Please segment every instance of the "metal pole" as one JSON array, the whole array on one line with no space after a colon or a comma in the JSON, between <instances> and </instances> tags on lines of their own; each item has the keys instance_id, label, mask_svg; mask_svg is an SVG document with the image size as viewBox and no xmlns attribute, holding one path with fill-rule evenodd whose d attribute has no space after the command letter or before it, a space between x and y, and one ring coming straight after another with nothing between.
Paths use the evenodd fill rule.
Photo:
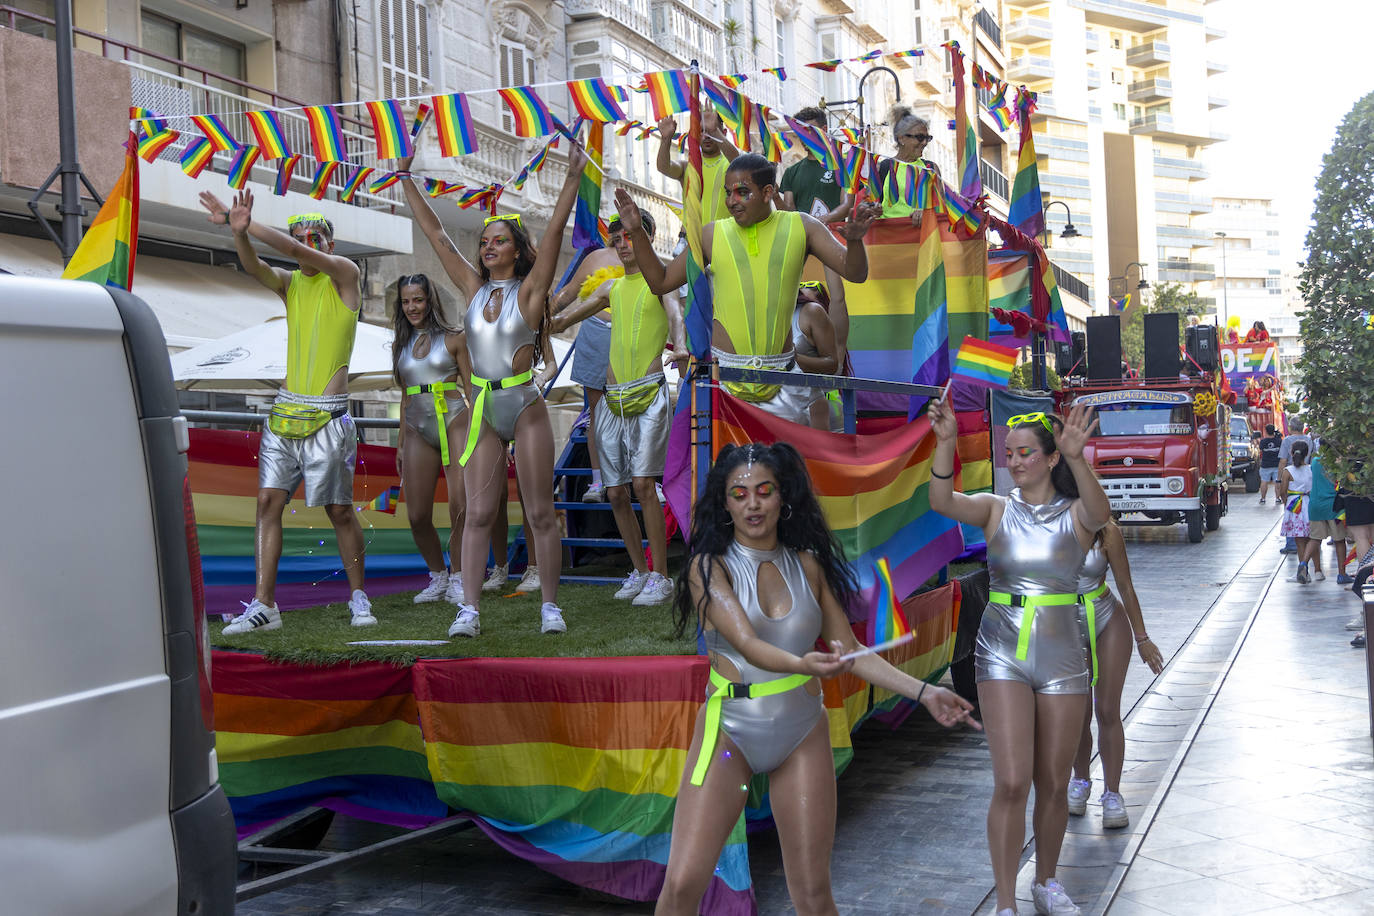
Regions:
<instances>
[{"instance_id":1,"label":"metal pole","mask_svg":"<svg viewBox=\"0 0 1374 916\"><path fill-rule=\"evenodd\" d=\"M78 163L76 117L74 98L73 43L71 0L55 0L56 55L60 158L59 168L60 180L61 247L64 263L70 260L81 240L84 211L80 198L81 169Z\"/></svg>"},{"instance_id":2,"label":"metal pole","mask_svg":"<svg viewBox=\"0 0 1374 916\"><path fill-rule=\"evenodd\" d=\"M1032 384L1036 390L1047 390L1046 355L1045 335L1037 331L1032 331L1032 361L1033 377Z\"/></svg>"}]
</instances>

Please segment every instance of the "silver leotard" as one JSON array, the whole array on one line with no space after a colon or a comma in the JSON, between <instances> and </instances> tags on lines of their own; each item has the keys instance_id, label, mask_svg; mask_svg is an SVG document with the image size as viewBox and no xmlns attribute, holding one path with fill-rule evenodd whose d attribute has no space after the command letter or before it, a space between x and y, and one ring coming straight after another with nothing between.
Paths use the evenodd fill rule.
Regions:
<instances>
[{"instance_id":1,"label":"silver leotard","mask_svg":"<svg viewBox=\"0 0 1374 916\"><path fill-rule=\"evenodd\" d=\"M800 308L793 312L792 327L793 356L817 357L819 353L815 345L804 333L800 324ZM808 410L811 404L824 397L824 389L795 386L786 386L784 390L789 393L791 398L804 409ZM800 373L806 371L794 362L792 371ZM809 420L809 416L804 420L797 420L804 423Z\"/></svg>"},{"instance_id":2,"label":"silver leotard","mask_svg":"<svg viewBox=\"0 0 1374 916\"><path fill-rule=\"evenodd\" d=\"M735 591L756 634L766 642L799 656L813 650L821 632L822 614L797 552L781 546L771 551L756 550L733 542L722 557ZM811 694L805 685L777 695L723 700L720 729L735 743L755 773L768 773L780 766L800 744L824 715L822 696ZM761 611L756 580L760 565L771 561L781 575L793 601L790 611L780 618L770 618ZM708 629L704 634L707 650L729 660L737 668L739 683L757 683L776 679L784 675L750 665L718 631Z\"/></svg>"},{"instance_id":3,"label":"silver leotard","mask_svg":"<svg viewBox=\"0 0 1374 916\"><path fill-rule=\"evenodd\" d=\"M535 343L535 332L529 326L519 308L518 296L523 277L488 281L469 302L465 314L467 341L474 376L494 382L511 376L515 357L519 350ZM482 418L502 440L514 440L516 421L523 410L541 396L531 380L513 387L490 390L486 395ZM484 310L496 289L502 290L502 309L494 322L484 318ZM469 397L474 400L478 394L474 387Z\"/></svg>"},{"instance_id":4,"label":"silver leotard","mask_svg":"<svg viewBox=\"0 0 1374 916\"><path fill-rule=\"evenodd\" d=\"M1087 554L1078 574L1078 593L1085 596L1105 584L1108 567L1108 559L1100 544L1094 544ZM1109 587L1101 597L1093 599L1095 629L1098 636L1102 633L1106 625L1120 605L1118 599ZM1086 628L1086 615L1082 620L1082 625Z\"/></svg>"},{"instance_id":5,"label":"silver leotard","mask_svg":"<svg viewBox=\"0 0 1374 916\"><path fill-rule=\"evenodd\" d=\"M458 371L457 361L449 351L442 336L432 341L425 356L419 359L413 354L420 337L416 334L397 358L397 367L403 388L436 384L453 378ZM406 397L405 423L435 449L440 449L437 414L433 393L419 393ZM448 405L449 441L460 441L465 422L454 426L453 420L463 415L465 408L461 390L443 392Z\"/></svg>"},{"instance_id":6,"label":"silver leotard","mask_svg":"<svg viewBox=\"0 0 1374 916\"><path fill-rule=\"evenodd\" d=\"M1035 607L1027 657L1021 661L1015 656L1024 609L990 602L984 612L977 637L975 657L976 680L1015 680L1028 684L1036 693L1059 694L1087 693L1090 679L1086 635L1079 623L1080 604ZM1078 571L1086 557L1075 532L1070 500L1059 495L1050 503L1037 506L1025 502L1018 487L1007 496L1001 520L987 547L991 591L1023 595L1077 594Z\"/></svg>"}]
</instances>

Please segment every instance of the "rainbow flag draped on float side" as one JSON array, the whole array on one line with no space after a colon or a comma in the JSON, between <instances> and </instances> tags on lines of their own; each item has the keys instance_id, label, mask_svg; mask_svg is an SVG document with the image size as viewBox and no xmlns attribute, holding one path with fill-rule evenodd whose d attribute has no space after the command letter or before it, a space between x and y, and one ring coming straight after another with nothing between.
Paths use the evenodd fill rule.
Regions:
<instances>
[{"instance_id":1,"label":"rainbow flag draped on float side","mask_svg":"<svg viewBox=\"0 0 1374 916\"><path fill-rule=\"evenodd\" d=\"M577 197L575 202L572 241L573 248L578 251L603 247L608 242L607 225L600 217L602 190L605 124L590 120L585 146L589 160L580 177Z\"/></svg>"},{"instance_id":2,"label":"rainbow flag draped on float side","mask_svg":"<svg viewBox=\"0 0 1374 916\"><path fill-rule=\"evenodd\" d=\"M125 290L131 290L137 249L140 191L136 136L131 131L127 142L124 169L61 275L63 279L88 281Z\"/></svg>"},{"instance_id":3,"label":"rainbow flag draped on float side","mask_svg":"<svg viewBox=\"0 0 1374 916\"><path fill-rule=\"evenodd\" d=\"M1045 224L1031 118L1035 107L1034 94L1021 88L1017 95L1016 106L1020 135L1017 168L1013 183L1007 221L1030 236L1036 236L1043 232Z\"/></svg>"},{"instance_id":4,"label":"rainbow flag draped on float side","mask_svg":"<svg viewBox=\"0 0 1374 916\"><path fill-rule=\"evenodd\" d=\"M959 184L959 194L967 201L975 201L982 193L982 181L979 166L980 159L978 151L979 147L975 122L969 118L966 102L966 86L964 57L957 41L950 41L947 45L949 49L955 90L956 134L958 146ZM977 97L975 92L973 106L977 109Z\"/></svg>"}]
</instances>

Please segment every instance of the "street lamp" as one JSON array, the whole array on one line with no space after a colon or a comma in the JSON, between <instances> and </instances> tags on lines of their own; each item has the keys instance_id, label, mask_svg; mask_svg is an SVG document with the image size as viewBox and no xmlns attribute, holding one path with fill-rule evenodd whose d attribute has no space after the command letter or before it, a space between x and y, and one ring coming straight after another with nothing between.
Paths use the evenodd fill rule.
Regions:
<instances>
[{"instance_id":1,"label":"street lamp","mask_svg":"<svg viewBox=\"0 0 1374 916\"><path fill-rule=\"evenodd\" d=\"M1145 290L1151 288L1144 275L1144 271L1146 264L1139 262L1129 262L1123 271L1122 280L1128 279L1129 269L1134 266L1138 268L1139 276L1139 280L1136 288L1139 290Z\"/></svg>"},{"instance_id":2,"label":"street lamp","mask_svg":"<svg viewBox=\"0 0 1374 916\"><path fill-rule=\"evenodd\" d=\"M1044 208L1044 213L1046 217L1046 232L1047 236L1052 234L1048 228L1048 223L1047 218L1050 207L1057 205L1064 207L1066 214L1066 226L1061 230L1060 237L1065 240L1070 240L1079 237L1080 234L1072 222L1072 215L1069 207L1065 201L1055 201L1050 201Z\"/></svg>"},{"instance_id":3,"label":"street lamp","mask_svg":"<svg viewBox=\"0 0 1374 916\"><path fill-rule=\"evenodd\" d=\"M852 99L829 102L822 101L822 107L826 109L857 104L857 110L860 127L860 134L867 137L867 129L864 117L864 85L869 78L878 72L885 72L891 76L894 82L895 101L900 102L901 96L900 81L895 71L888 67L879 65L871 68L863 74L859 81L857 97Z\"/></svg>"},{"instance_id":4,"label":"street lamp","mask_svg":"<svg viewBox=\"0 0 1374 916\"><path fill-rule=\"evenodd\" d=\"M1226 249L1225 245L1226 233L1218 231L1214 233L1214 237L1220 240L1219 245L1222 257L1222 269L1221 284L1223 295L1223 317L1222 328L1228 327L1229 322L1229 306L1226 277L1227 272L1226 267Z\"/></svg>"}]
</instances>

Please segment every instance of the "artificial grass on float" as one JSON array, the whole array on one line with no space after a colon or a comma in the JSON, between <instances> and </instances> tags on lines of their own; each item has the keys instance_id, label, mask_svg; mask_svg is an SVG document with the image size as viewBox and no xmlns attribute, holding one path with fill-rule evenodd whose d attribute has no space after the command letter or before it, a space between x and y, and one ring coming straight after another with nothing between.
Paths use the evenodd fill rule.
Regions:
<instances>
[{"instance_id":1,"label":"artificial grass on float","mask_svg":"<svg viewBox=\"0 0 1374 916\"><path fill-rule=\"evenodd\" d=\"M693 634L674 637L670 603L645 608L612 598L617 586L561 585L557 597L569 630L562 634L540 634L540 594L484 593L481 605L481 636L474 638L446 637L457 609L446 601L414 605L414 591L372 598L377 626L352 628L346 602L284 612L282 629L221 637L224 624L212 618L209 638L215 648L257 652L274 661L306 665L327 665L343 662L380 661L406 667L420 658L505 657L573 657L689 655L697 651ZM409 640L413 639L447 640L444 644L419 646L355 646L348 643L361 640Z\"/></svg>"}]
</instances>

